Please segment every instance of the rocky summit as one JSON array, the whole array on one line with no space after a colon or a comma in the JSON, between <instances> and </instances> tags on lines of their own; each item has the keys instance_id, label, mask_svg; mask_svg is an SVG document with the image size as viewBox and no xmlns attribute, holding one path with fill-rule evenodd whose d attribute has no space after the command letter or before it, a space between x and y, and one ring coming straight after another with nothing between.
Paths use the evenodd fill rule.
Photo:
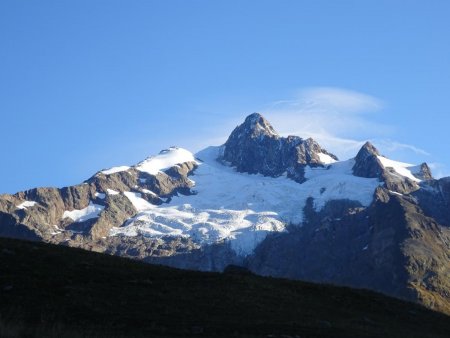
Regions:
<instances>
[{"instance_id":1,"label":"rocky summit","mask_svg":"<svg viewBox=\"0 0 450 338\"><path fill-rule=\"evenodd\" d=\"M0 236L53 243L132 258L147 262L197 270L220 271L231 265L245 268L256 274L366 288L420 303L430 308L450 314L450 178L434 179L428 166L403 163L385 157L368 141L352 159L341 160L314 141L296 136L281 137L263 116L254 112L232 131L225 145L210 147L194 154L183 148L172 147L135 165L117 167L101 170L81 184L62 188L36 188L10 195L0 195Z\"/></svg>"},{"instance_id":2,"label":"rocky summit","mask_svg":"<svg viewBox=\"0 0 450 338\"><path fill-rule=\"evenodd\" d=\"M304 171L306 166L313 166L311 167L323 166L338 160L336 156L321 148L319 144L310 138L305 140L297 136L280 137L266 119L257 112L248 116L243 123L232 132L224 146L221 159L236 167L236 171L253 174L259 173L267 176L276 177L280 176L285 173L289 177L301 183L305 180Z\"/></svg>"}]
</instances>

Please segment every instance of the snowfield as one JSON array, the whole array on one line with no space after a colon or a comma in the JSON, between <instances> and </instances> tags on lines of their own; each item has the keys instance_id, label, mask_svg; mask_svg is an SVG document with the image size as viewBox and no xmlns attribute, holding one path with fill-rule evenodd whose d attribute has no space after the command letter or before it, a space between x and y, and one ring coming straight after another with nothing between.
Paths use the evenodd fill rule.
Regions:
<instances>
[{"instance_id":1,"label":"snowfield","mask_svg":"<svg viewBox=\"0 0 450 338\"><path fill-rule=\"evenodd\" d=\"M327 164L335 163L337 161L331 157L327 154L323 153L318 153L319 158L322 163Z\"/></svg>"},{"instance_id":2,"label":"snowfield","mask_svg":"<svg viewBox=\"0 0 450 338\"><path fill-rule=\"evenodd\" d=\"M376 179L370 179L352 176L353 160L332 163L324 168L307 168L306 173L307 181L302 184L297 183L283 176L276 178L239 173L233 168L220 163L216 160L222 147L210 147L196 154L199 166L190 178L195 182L194 195L173 197L169 203L158 206L150 204L137 193L124 192L139 212L122 227L112 228L110 235L119 235L134 236L141 234L153 237L172 236L188 236L198 243L210 244L228 240L232 248L238 255L248 255L272 231L284 231L288 223L301 225L303 218L303 209L309 196L313 197L315 210L319 210L324 207L327 201L334 199L348 199L357 201L366 207L372 202L374 190L381 183ZM145 160L140 169L154 173L178 163L180 157L177 148L171 148L167 154L167 161ZM184 148L181 158L191 161L195 160L194 155L184 153Z\"/></svg>"},{"instance_id":3,"label":"snowfield","mask_svg":"<svg viewBox=\"0 0 450 338\"><path fill-rule=\"evenodd\" d=\"M169 149L161 151L158 155L150 157L137 165L136 169L142 172L145 172L152 175L155 175L159 172L179 164L187 162L196 162L193 154L187 150L182 148L174 147L169 148Z\"/></svg>"},{"instance_id":4,"label":"snowfield","mask_svg":"<svg viewBox=\"0 0 450 338\"><path fill-rule=\"evenodd\" d=\"M27 209L28 207L32 207L38 202L32 201L25 201L15 207L18 209Z\"/></svg>"},{"instance_id":5,"label":"snowfield","mask_svg":"<svg viewBox=\"0 0 450 338\"><path fill-rule=\"evenodd\" d=\"M106 195L107 194L103 193L95 192L95 197L96 197L100 199L105 199Z\"/></svg>"},{"instance_id":6,"label":"snowfield","mask_svg":"<svg viewBox=\"0 0 450 338\"><path fill-rule=\"evenodd\" d=\"M421 182L421 180L414 176L413 172L419 171L417 170L421 168L420 167L415 165L391 160L382 156L377 156L380 161L385 168L391 167L399 175L403 177L406 177L416 182Z\"/></svg>"},{"instance_id":7,"label":"snowfield","mask_svg":"<svg viewBox=\"0 0 450 338\"><path fill-rule=\"evenodd\" d=\"M104 206L92 203L92 200L87 207L79 210L76 209L71 211L64 211L62 218L63 219L67 217L71 219L75 222L83 222L90 219L98 217L100 213L104 208Z\"/></svg>"},{"instance_id":8,"label":"snowfield","mask_svg":"<svg viewBox=\"0 0 450 338\"><path fill-rule=\"evenodd\" d=\"M131 168L128 166L120 166L116 167L113 167L109 169L101 171L102 174L108 175L124 171L126 171Z\"/></svg>"}]
</instances>

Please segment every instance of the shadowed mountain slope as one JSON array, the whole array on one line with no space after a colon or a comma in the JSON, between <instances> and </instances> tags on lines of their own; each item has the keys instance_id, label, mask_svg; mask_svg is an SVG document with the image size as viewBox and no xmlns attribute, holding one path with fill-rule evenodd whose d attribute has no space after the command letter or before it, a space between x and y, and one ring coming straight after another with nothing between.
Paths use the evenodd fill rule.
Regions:
<instances>
[{"instance_id":1,"label":"shadowed mountain slope","mask_svg":"<svg viewBox=\"0 0 450 338\"><path fill-rule=\"evenodd\" d=\"M177 337L198 336L247 337L447 337L450 330L450 318L417 305L387 297L370 291L255 276L239 269L229 267L226 274L189 271L145 264L125 259L59 246L0 238L0 336L5 337Z\"/></svg>"}]
</instances>

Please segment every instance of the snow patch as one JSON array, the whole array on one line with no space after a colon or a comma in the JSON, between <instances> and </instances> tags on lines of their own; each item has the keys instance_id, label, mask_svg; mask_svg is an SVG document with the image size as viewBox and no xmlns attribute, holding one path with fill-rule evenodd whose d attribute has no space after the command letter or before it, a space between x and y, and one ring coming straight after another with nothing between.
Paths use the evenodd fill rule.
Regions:
<instances>
[{"instance_id":1,"label":"snow patch","mask_svg":"<svg viewBox=\"0 0 450 338\"><path fill-rule=\"evenodd\" d=\"M142 189L142 192L146 194L149 194L154 196L158 196L157 194L147 189Z\"/></svg>"},{"instance_id":2,"label":"snow patch","mask_svg":"<svg viewBox=\"0 0 450 338\"><path fill-rule=\"evenodd\" d=\"M318 153L319 158L321 162L325 164L329 164L337 162L336 160L329 155L324 153L320 153L322 152Z\"/></svg>"},{"instance_id":3,"label":"snow patch","mask_svg":"<svg viewBox=\"0 0 450 338\"><path fill-rule=\"evenodd\" d=\"M96 197L100 199L105 199L106 195L107 194L103 193L95 192L94 196L95 194L95 198Z\"/></svg>"},{"instance_id":4,"label":"snow patch","mask_svg":"<svg viewBox=\"0 0 450 338\"><path fill-rule=\"evenodd\" d=\"M403 194L401 194L401 193L390 190L388 191L392 194L393 194L401 196L403 196Z\"/></svg>"},{"instance_id":5,"label":"snow patch","mask_svg":"<svg viewBox=\"0 0 450 338\"><path fill-rule=\"evenodd\" d=\"M107 193L110 195L118 195L119 193L120 192L111 189L107 189Z\"/></svg>"},{"instance_id":6,"label":"snow patch","mask_svg":"<svg viewBox=\"0 0 450 338\"><path fill-rule=\"evenodd\" d=\"M101 171L102 174L108 175L120 172L129 170L131 168L128 166L116 166L118 167L113 167L109 169Z\"/></svg>"},{"instance_id":7,"label":"snow patch","mask_svg":"<svg viewBox=\"0 0 450 338\"><path fill-rule=\"evenodd\" d=\"M32 207L38 202L32 201L25 201L15 207L18 209L27 209L27 207Z\"/></svg>"},{"instance_id":8,"label":"snow patch","mask_svg":"<svg viewBox=\"0 0 450 338\"><path fill-rule=\"evenodd\" d=\"M104 206L95 204L91 201L87 207L79 210L76 209L71 211L64 211L62 218L62 219L66 218L70 218L75 222L83 222L90 219L98 217L101 211L104 210Z\"/></svg>"},{"instance_id":9,"label":"snow patch","mask_svg":"<svg viewBox=\"0 0 450 338\"><path fill-rule=\"evenodd\" d=\"M141 211L146 210L153 208L153 205L144 199L143 199L141 194L140 193L130 192L124 192L125 195L130 201L136 209L137 211Z\"/></svg>"},{"instance_id":10,"label":"snow patch","mask_svg":"<svg viewBox=\"0 0 450 338\"><path fill-rule=\"evenodd\" d=\"M150 157L137 165L136 169L142 172L145 172L152 175L155 175L164 170L174 166L181 163L190 162L196 162L193 154L187 150L182 148L172 147L167 150L161 151L158 155Z\"/></svg>"},{"instance_id":11,"label":"snow patch","mask_svg":"<svg viewBox=\"0 0 450 338\"><path fill-rule=\"evenodd\" d=\"M59 232L60 233L66 231L63 229L59 228L59 226L57 225L53 225L53 227L55 227L57 232Z\"/></svg>"},{"instance_id":12,"label":"snow patch","mask_svg":"<svg viewBox=\"0 0 450 338\"><path fill-rule=\"evenodd\" d=\"M416 166L415 165L391 160L382 156L377 156L384 168L393 168L396 173L404 177L406 177L416 182L421 182L421 180L414 176L412 172L411 173L411 168L415 168Z\"/></svg>"},{"instance_id":13,"label":"snow patch","mask_svg":"<svg viewBox=\"0 0 450 338\"><path fill-rule=\"evenodd\" d=\"M316 211L320 211L325 206L328 201L333 200L346 199L360 202L362 206L369 206L373 199L373 194L376 188L380 183L377 178L365 178L353 176L353 167L355 162L354 158L349 160L337 162L330 165L329 168L315 167L317 168L306 167L305 172L305 177L307 181L300 185L300 192L304 198L311 197L314 199L314 207Z\"/></svg>"}]
</instances>

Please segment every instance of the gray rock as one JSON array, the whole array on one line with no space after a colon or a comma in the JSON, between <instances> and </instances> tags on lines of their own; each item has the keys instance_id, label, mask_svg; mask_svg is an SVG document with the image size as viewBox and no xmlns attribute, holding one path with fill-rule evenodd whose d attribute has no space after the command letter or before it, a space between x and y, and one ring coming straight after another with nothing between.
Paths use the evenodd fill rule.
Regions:
<instances>
[{"instance_id":1,"label":"gray rock","mask_svg":"<svg viewBox=\"0 0 450 338\"><path fill-rule=\"evenodd\" d=\"M401 177L395 172L393 168L384 168L377 156L381 156L379 152L370 142L366 142L359 151L355 159L355 163L353 167L353 174L356 176L368 178L378 178L379 180L384 182L384 186L389 190L403 194L408 194L419 189L419 185L414 181L406 177ZM420 170L416 174L418 178L424 179L424 178L428 179L432 178L431 173L428 166L425 163L420 166Z\"/></svg>"},{"instance_id":2,"label":"gray rock","mask_svg":"<svg viewBox=\"0 0 450 338\"><path fill-rule=\"evenodd\" d=\"M223 156L219 159L236 167L236 171L254 174L259 173L266 176L277 177L285 173L291 178L299 182L304 182L304 169L306 165L315 166L322 166L325 164L320 160L319 153L324 153L337 160L336 156L328 152L320 147L317 142L310 138L305 140L296 136L280 137L266 119L257 113L249 115L245 120L244 123L235 128L224 145Z\"/></svg>"},{"instance_id":3,"label":"gray rock","mask_svg":"<svg viewBox=\"0 0 450 338\"><path fill-rule=\"evenodd\" d=\"M355 158L355 163L353 167L353 174L356 176L368 178L376 178L383 179L383 167L381 163L377 157L380 155L378 151L370 142L366 142L360 150Z\"/></svg>"},{"instance_id":4,"label":"gray rock","mask_svg":"<svg viewBox=\"0 0 450 338\"><path fill-rule=\"evenodd\" d=\"M415 173L413 173L413 175L421 180L429 180L433 179L433 177L430 169L427 163L422 163L419 167L419 171Z\"/></svg>"}]
</instances>

